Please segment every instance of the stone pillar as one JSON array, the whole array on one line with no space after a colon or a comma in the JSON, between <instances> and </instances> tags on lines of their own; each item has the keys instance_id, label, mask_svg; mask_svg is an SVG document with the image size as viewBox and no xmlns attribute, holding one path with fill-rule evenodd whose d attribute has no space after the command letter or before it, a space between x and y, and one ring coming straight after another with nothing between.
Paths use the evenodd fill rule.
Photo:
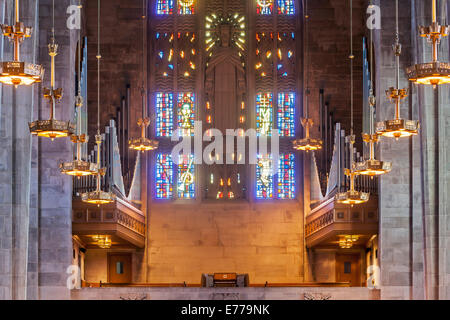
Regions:
<instances>
[{"instance_id":1,"label":"stone pillar","mask_svg":"<svg viewBox=\"0 0 450 320\"><path fill-rule=\"evenodd\" d=\"M30 215L30 197L32 197L30 185L31 155L31 141L27 122L31 120L38 86L15 88L11 86L1 85L0 142L0 284L0 299L27 299L28 246ZM32 39L27 39L21 47L21 58L29 62L38 63L35 58L37 54L38 27L36 23L37 6L35 2L21 2L20 11L20 19L25 25L35 27ZM0 11L2 23L14 24L14 1L10 0L0 1ZM13 45L2 36L2 61L12 60Z\"/></svg>"},{"instance_id":2,"label":"stone pillar","mask_svg":"<svg viewBox=\"0 0 450 320\"><path fill-rule=\"evenodd\" d=\"M441 86L435 90L431 87L408 83L404 71L407 66L431 60L431 47L418 35L417 26L431 24L431 2L400 0L400 39L403 45L403 53L401 61L401 86L410 89L409 97L402 105L402 118L419 119L421 123L420 135L399 141L383 138L380 150L381 159L393 161L393 172L381 178L380 189L380 224L381 294L383 299L449 299L449 272L450 261L446 249L450 245L448 221L450 156L449 150L450 126L448 105L450 100L448 86ZM382 29L376 33L377 97L377 120L393 119L393 105L389 104L384 96L384 90L394 85L394 59L391 47L394 38L395 18L395 1L382 0L375 3L381 5ZM440 61L448 61L449 57L448 39L443 39L440 52ZM440 2L441 21L443 16L448 15L448 9Z\"/></svg>"},{"instance_id":3,"label":"stone pillar","mask_svg":"<svg viewBox=\"0 0 450 320\"><path fill-rule=\"evenodd\" d=\"M66 272L72 261L71 215L72 195L72 178L61 174L59 170L59 163L73 159L73 146L68 138L57 139L53 141L43 138L33 138L33 145L37 145L37 157L39 178L38 182L39 194L37 199L39 211L38 224L38 270L39 299L65 299L70 298L70 292L66 286L67 277L70 276ZM63 97L56 107L56 116L57 120L74 121L74 93L75 87L74 78L76 45L78 38L77 30L69 30L66 25L67 16L66 11L69 5L78 3L74 0L57 0L55 4L55 37L58 44L58 54L55 59L56 69L56 86L63 89ZM46 69L46 76L40 88L50 86L50 59L47 46L51 38L52 18L52 0L39 0L39 9L40 34L39 41L39 59ZM38 103L40 119L46 119L49 115L49 104L43 97L40 89Z\"/></svg>"}]
</instances>

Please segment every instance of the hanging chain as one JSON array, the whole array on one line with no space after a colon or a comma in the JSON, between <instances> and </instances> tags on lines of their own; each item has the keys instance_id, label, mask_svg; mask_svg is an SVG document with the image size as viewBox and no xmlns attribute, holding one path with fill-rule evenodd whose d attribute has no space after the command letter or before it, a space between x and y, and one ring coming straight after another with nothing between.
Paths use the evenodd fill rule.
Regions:
<instances>
[{"instance_id":1,"label":"hanging chain","mask_svg":"<svg viewBox=\"0 0 450 320\"><path fill-rule=\"evenodd\" d=\"M376 102L376 100L374 94L374 81L373 54L373 28L370 28L370 37L369 42L370 50L369 48L370 54L370 82L369 103L370 122L369 129L369 134L372 135L374 134L374 110ZM370 0L370 6L374 6L372 0Z\"/></svg>"},{"instance_id":2,"label":"hanging chain","mask_svg":"<svg viewBox=\"0 0 450 320\"><path fill-rule=\"evenodd\" d=\"M305 57L305 61L306 71L309 71L309 66L308 62L309 54L309 32L308 23L309 19L308 8L308 0L305 0L305 46L306 50ZM308 115L309 92L309 72L306 72L306 76L305 105L305 118L308 118L309 114Z\"/></svg>"},{"instance_id":3,"label":"hanging chain","mask_svg":"<svg viewBox=\"0 0 450 320\"><path fill-rule=\"evenodd\" d=\"M353 96L354 92L353 83L353 61L354 57L353 52L353 2L354 1L350 0L350 45L351 49L349 58L350 58L351 78L351 135L353 135Z\"/></svg>"},{"instance_id":4,"label":"hanging chain","mask_svg":"<svg viewBox=\"0 0 450 320\"><path fill-rule=\"evenodd\" d=\"M145 0L143 0L142 3L142 10L143 8L142 17L143 21L142 32L142 52L143 50L142 57L142 113L143 121L145 121L147 110L146 109L146 101L147 97L146 97L145 78L145 64L146 54L145 56L146 50L145 51L146 44L145 39L146 23L147 19Z\"/></svg>"},{"instance_id":5,"label":"hanging chain","mask_svg":"<svg viewBox=\"0 0 450 320\"><path fill-rule=\"evenodd\" d=\"M98 48L97 57L96 55L97 60L98 70L97 75L98 81L97 85L98 89L98 98L97 123L97 134L100 135L100 61L101 57L100 50L100 17L101 3L100 5L101 0L98 0Z\"/></svg>"}]
</instances>

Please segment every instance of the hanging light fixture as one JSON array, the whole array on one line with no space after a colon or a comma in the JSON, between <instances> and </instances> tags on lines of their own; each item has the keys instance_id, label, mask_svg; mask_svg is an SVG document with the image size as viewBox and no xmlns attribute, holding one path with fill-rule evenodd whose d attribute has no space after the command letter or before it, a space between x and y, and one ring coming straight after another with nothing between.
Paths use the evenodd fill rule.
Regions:
<instances>
[{"instance_id":1,"label":"hanging light fixture","mask_svg":"<svg viewBox=\"0 0 450 320\"><path fill-rule=\"evenodd\" d=\"M308 75L306 78L305 103L305 117L301 119L301 123L305 130L305 137L301 139L293 140L293 148L296 150L305 151L307 152L322 149L322 140L310 137L310 129L314 124L312 119L308 118L308 99L310 91L308 87L309 77ZM306 50L305 59L305 65L309 70L308 55L309 51L308 22L309 16L307 12L307 0L305 2L305 46Z\"/></svg>"},{"instance_id":2,"label":"hanging light fixture","mask_svg":"<svg viewBox=\"0 0 450 320\"><path fill-rule=\"evenodd\" d=\"M371 28L370 31L370 77L369 109L370 116L369 133L365 133L362 135L363 141L369 145L370 154L369 159L355 164L355 169L356 173L363 175L367 175L372 177L378 175L382 175L387 173L391 171L392 167L392 163L375 159L375 144L379 142L379 138L374 129L374 112L376 103L376 99L373 93L374 80L373 79L374 70L373 65L373 31ZM370 1L370 5L372 5L372 1Z\"/></svg>"},{"instance_id":3,"label":"hanging light fixture","mask_svg":"<svg viewBox=\"0 0 450 320\"><path fill-rule=\"evenodd\" d=\"M432 62L417 64L406 69L409 80L418 84L432 85L435 89L437 85L450 83L450 62L438 62L438 47L442 38L449 36L450 26L448 25L440 25L437 20L436 0L432 0L432 24L429 26L419 26L419 32L421 37L427 38L427 41L432 44Z\"/></svg>"},{"instance_id":4,"label":"hanging light fixture","mask_svg":"<svg viewBox=\"0 0 450 320\"><path fill-rule=\"evenodd\" d=\"M147 110L146 106L147 94L145 83L145 40L146 20L145 7L145 3L143 0L143 27L142 31L143 35L142 48L143 53L142 66L142 118L138 120L137 124L141 129L141 137L128 140L130 150L131 149L143 152L148 151L155 150L158 148L159 142L154 140L148 139L146 136L146 130L150 123L150 119L146 116Z\"/></svg>"},{"instance_id":5,"label":"hanging light fixture","mask_svg":"<svg viewBox=\"0 0 450 320\"><path fill-rule=\"evenodd\" d=\"M385 92L391 102L395 103L395 119L383 121L376 124L376 133L383 136L397 139L404 137L409 137L418 134L419 128L419 121L415 120L405 120L400 117L400 108L401 100L405 99L408 95L408 90L405 88L400 90L400 58L402 47L399 41L398 9L398 0L396 0L396 31L395 42L393 46L393 50L396 57L396 88L392 87Z\"/></svg>"},{"instance_id":6,"label":"hanging light fixture","mask_svg":"<svg viewBox=\"0 0 450 320\"><path fill-rule=\"evenodd\" d=\"M95 242L96 245L103 249L107 249L111 248L112 244L112 240L111 240L110 236L104 235L95 235L92 237Z\"/></svg>"},{"instance_id":7,"label":"hanging light fixture","mask_svg":"<svg viewBox=\"0 0 450 320\"><path fill-rule=\"evenodd\" d=\"M82 160L81 152L81 148L82 144L87 143L89 138L87 135L81 133L81 110L83 106L83 98L81 94L81 48L82 42L81 35L81 31L79 32L78 59L78 95L75 97L77 110L77 131L76 135L72 135L71 138L72 142L76 145L76 159L70 162L65 162L60 164L60 169L61 173L72 176L80 177L85 176L94 175L97 171L97 164ZM79 7L81 8L81 3L79 3Z\"/></svg>"},{"instance_id":8,"label":"hanging light fixture","mask_svg":"<svg viewBox=\"0 0 450 320\"><path fill-rule=\"evenodd\" d=\"M351 206L364 203L368 201L370 194L362 192L355 190L355 177L359 174L355 171L354 156L354 150L355 136L353 133L353 95L354 90L353 85L353 58L354 60L353 47L353 2L354 1L350 0L350 34L351 52L349 58L350 58L351 80L351 134L346 137L346 142L350 144L350 164L349 169L345 169L344 174L350 178L350 189L345 192L340 192L336 194L335 199L338 203L344 204L351 205Z\"/></svg>"},{"instance_id":9,"label":"hanging light fixture","mask_svg":"<svg viewBox=\"0 0 450 320\"><path fill-rule=\"evenodd\" d=\"M359 240L359 236L357 235L339 235L339 241L338 241L340 248L347 249L353 247L354 243L358 241Z\"/></svg>"},{"instance_id":10,"label":"hanging light fixture","mask_svg":"<svg viewBox=\"0 0 450 320\"><path fill-rule=\"evenodd\" d=\"M20 85L31 85L38 82L41 82L44 75L44 68L40 65L27 62L20 62L20 44L23 43L24 39L32 36L32 27L27 27L19 20L19 0L15 0L15 24L11 26L0 24L4 37L8 37L13 44L14 48L14 61L8 61L0 63L0 82L4 84L17 86Z\"/></svg>"},{"instance_id":11,"label":"hanging light fixture","mask_svg":"<svg viewBox=\"0 0 450 320\"><path fill-rule=\"evenodd\" d=\"M101 190L101 177L105 175L106 171L106 168L101 168L101 163L100 159L101 151L102 136L100 133L100 61L101 57L100 50L100 8L101 10L100 0L98 0L98 43L97 64L98 68L97 75L98 100L97 117L97 135L95 135L96 142L97 146L97 161L96 184L96 190L92 192L83 193L81 196L81 200L86 203L95 204L99 206L105 204L113 203L117 197L113 193L107 192Z\"/></svg>"},{"instance_id":12,"label":"hanging light fixture","mask_svg":"<svg viewBox=\"0 0 450 320\"><path fill-rule=\"evenodd\" d=\"M55 42L54 5L54 0L53 1L53 21L51 42L48 46L49 54L51 58L51 89L45 88L43 90L44 99L48 99L50 106L50 120L39 120L29 123L29 129L31 134L36 136L50 138L52 141L56 138L61 138L70 136L74 133L75 129L74 125L68 121L62 121L54 119L56 103L61 100L63 93L62 88L55 88L55 58L58 53L58 46Z\"/></svg>"}]
</instances>

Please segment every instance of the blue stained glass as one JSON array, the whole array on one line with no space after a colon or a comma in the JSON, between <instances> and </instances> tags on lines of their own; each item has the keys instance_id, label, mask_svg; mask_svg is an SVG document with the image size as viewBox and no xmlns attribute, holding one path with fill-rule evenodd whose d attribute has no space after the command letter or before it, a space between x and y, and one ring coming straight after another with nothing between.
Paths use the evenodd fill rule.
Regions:
<instances>
[{"instance_id":1,"label":"blue stained glass","mask_svg":"<svg viewBox=\"0 0 450 320\"><path fill-rule=\"evenodd\" d=\"M173 132L173 93L162 93L160 92L156 94L156 137L168 137L172 136Z\"/></svg>"},{"instance_id":2,"label":"blue stained glass","mask_svg":"<svg viewBox=\"0 0 450 320\"><path fill-rule=\"evenodd\" d=\"M273 97L272 93L259 93L256 97L256 127L258 136L264 135L271 136L272 134L273 118L272 114L273 114L272 106L273 102Z\"/></svg>"},{"instance_id":3,"label":"blue stained glass","mask_svg":"<svg viewBox=\"0 0 450 320\"><path fill-rule=\"evenodd\" d=\"M157 154L156 169L156 179L155 177L156 185L156 199L171 199L173 196L173 163L170 154Z\"/></svg>"},{"instance_id":4,"label":"blue stained glass","mask_svg":"<svg viewBox=\"0 0 450 320\"><path fill-rule=\"evenodd\" d=\"M156 5L157 3L156 12L159 15L168 15L173 14L174 0L157 0Z\"/></svg>"},{"instance_id":5,"label":"blue stained glass","mask_svg":"<svg viewBox=\"0 0 450 320\"><path fill-rule=\"evenodd\" d=\"M278 0L278 14L291 15L293 15L295 12L295 7L294 0Z\"/></svg>"},{"instance_id":6,"label":"blue stained glass","mask_svg":"<svg viewBox=\"0 0 450 320\"><path fill-rule=\"evenodd\" d=\"M278 171L278 199L295 199L295 169L294 154L290 153L288 154L280 154L280 159Z\"/></svg>"},{"instance_id":7,"label":"blue stained glass","mask_svg":"<svg viewBox=\"0 0 450 320\"><path fill-rule=\"evenodd\" d=\"M195 176L194 155L179 155L178 174L177 184L178 198L183 199L195 199Z\"/></svg>"},{"instance_id":8,"label":"blue stained glass","mask_svg":"<svg viewBox=\"0 0 450 320\"><path fill-rule=\"evenodd\" d=\"M277 123L280 136L291 137L295 137L295 93L278 93L278 102Z\"/></svg>"},{"instance_id":9,"label":"blue stained glass","mask_svg":"<svg viewBox=\"0 0 450 320\"><path fill-rule=\"evenodd\" d=\"M256 177L256 199L273 199L273 186L272 163L272 157L269 155L264 155L257 154Z\"/></svg>"}]
</instances>

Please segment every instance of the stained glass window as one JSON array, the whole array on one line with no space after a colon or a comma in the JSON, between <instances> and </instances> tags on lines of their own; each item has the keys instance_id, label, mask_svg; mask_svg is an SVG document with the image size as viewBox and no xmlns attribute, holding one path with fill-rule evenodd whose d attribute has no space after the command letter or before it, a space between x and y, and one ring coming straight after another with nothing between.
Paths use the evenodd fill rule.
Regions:
<instances>
[{"instance_id":1,"label":"stained glass window","mask_svg":"<svg viewBox=\"0 0 450 320\"><path fill-rule=\"evenodd\" d=\"M273 117L272 116L273 111L272 108L273 101L273 97L272 93L258 93L256 99L256 124L257 132L258 136L264 135L271 136L272 132Z\"/></svg>"},{"instance_id":2,"label":"stained glass window","mask_svg":"<svg viewBox=\"0 0 450 320\"><path fill-rule=\"evenodd\" d=\"M183 199L191 199L195 198L195 186L194 159L194 155L179 155L178 174L177 188L178 194L178 198Z\"/></svg>"},{"instance_id":3,"label":"stained glass window","mask_svg":"<svg viewBox=\"0 0 450 320\"><path fill-rule=\"evenodd\" d=\"M295 13L295 9L294 0L278 0L278 14L292 15Z\"/></svg>"},{"instance_id":4,"label":"stained glass window","mask_svg":"<svg viewBox=\"0 0 450 320\"><path fill-rule=\"evenodd\" d=\"M193 136L194 132L195 110L195 100L194 93L189 92L187 93L178 93L178 111L177 109L178 116L178 123L179 135L184 137L187 136Z\"/></svg>"},{"instance_id":5,"label":"stained glass window","mask_svg":"<svg viewBox=\"0 0 450 320\"><path fill-rule=\"evenodd\" d=\"M174 0L157 0L157 4L156 13L159 15L166 15L173 14Z\"/></svg>"},{"instance_id":6,"label":"stained glass window","mask_svg":"<svg viewBox=\"0 0 450 320\"><path fill-rule=\"evenodd\" d=\"M156 199L171 199L173 195L173 163L170 154L157 154L156 169Z\"/></svg>"},{"instance_id":7,"label":"stained glass window","mask_svg":"<svg viewBox=\"0 0 450 320\"><path fill-rule=\"evenodd\" d=\"M195 0L178 0L178 14L185 15L195 14L194 13Z\"/></svg>"},{"instance_id":8,"label":"stained glass window","mask_svg":"<svg viewBox=\"0 0 450 320\"><path fill-rule=\"evenodd\" d=\"M279 162L278 175L278 199L295 199L295 179L294 158L294 154L290 153L288 154L280 154Z\"/></svg>"},{"instance_id":9,"label":"stained glass window","mask_svg":"<svg viewBox=\"0 0 450 320\"><path fill-rule=\"evenodd\" d=\"M273 185L272 164L272 160L270 155L257 155L256 176L256 199L273 199Z\"/></svg>"},{"instance_id":10,"label":"stained glass window","mask_svg":"<svg viewBox=\"0 0 450 320\"><path fill-rule=\"evenodd\" d=\"M272 14L273 10L273 0L256 0L257 2L257 14L265 15L269 15Z\"/></svg>"},{"instance_id":11,"label":"stained glass window","mask_svg":"<svg viewBox=\"0 0 450 320\"><path fill-rule=\"evenodd\" d=\"M168 137L172 136L173 132L173 93L160 93L162 92L156 94L156 137Z\"/></svg>"},{"instance_id":12,"label":"stained glass window","mask_svg":"<svg viewBox=\"0 0 450 320\"><path fill-rule=\"evenodd\" d=\"M278 105L277 120L278 128L280 136L291 137L295 136L295 93L278 93Z\"/></svg>"}]
</instances>

